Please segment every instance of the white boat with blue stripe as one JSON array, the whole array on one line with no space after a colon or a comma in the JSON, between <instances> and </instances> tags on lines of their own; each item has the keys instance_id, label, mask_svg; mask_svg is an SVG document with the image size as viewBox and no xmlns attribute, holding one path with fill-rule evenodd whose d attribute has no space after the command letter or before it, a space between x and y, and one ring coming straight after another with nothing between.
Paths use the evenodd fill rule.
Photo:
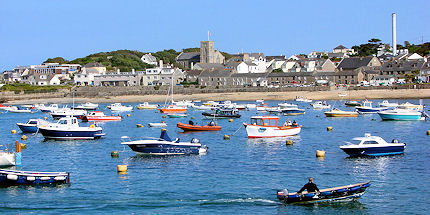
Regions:
<instances>
[{"instance_id":1,"label":"white boat with blue stripe","mask_svg":"<svg viewBox=\"0 0 430 215\"><path fill-rule=\"evenodd\" d=\"M347 141L348 145L339 146L344 152L351 156L376 156L393 155L400 154L404 153L406 147L406 143L399 143L399 140L393 139L391 143L387 143L383 138L377 136L373 136L372 137L370 133L366 133L364 137L357 137L352 139L352 143L348 142Z\"/></svg>"},{"instance_id":2,"label":"white boat with blue stripe","mask_svg":"<svg viewBox=\"0 0 430 215\"><path fill-rule=\"evenodd\" d=\"M38 131L47 139L56 139L60 140L77 139L97 139L106 135L102 132L102 128L92 124L88 127L83 127L79 126L78 119L75 117L63 117L58 120L58 122L40 126Z\"/></svg>"},{"instance_id":3,"label":"white boat with blue stripe","mask_svg":"<svg viewBox=\"0 0 430 215\"><path fill-rule=\"evenodd\" d=\"M160 138L149 138L142 140L130 141L122 142L123 145L127 145L134 151L138 154L147 155L180 155L199 154L203 154L207 152L208 147L201 144L199 140L193 137L190 142L181 142L179 138L175 140L171 140L167 133L167 129L162 129L161 133ZM128 136L124 136L120 139L130 139Z\"/></svg>"}]
</instances>

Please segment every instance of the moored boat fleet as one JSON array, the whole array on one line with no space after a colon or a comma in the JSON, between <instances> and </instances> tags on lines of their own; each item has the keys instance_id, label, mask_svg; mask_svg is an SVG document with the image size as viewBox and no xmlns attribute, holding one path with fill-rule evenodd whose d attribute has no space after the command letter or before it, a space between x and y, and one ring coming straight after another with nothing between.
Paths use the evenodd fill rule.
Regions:
<instances>
[{"instance_id":1,"label":"moored boat fleet","mask_svg":"<svg viewBox=\"0 0 430 215\"><path fill-rule=\"evenodd\" d=\"M139 110L156 112L168 120L170 126L174 125L185 132L211 132L216 136L223 128L218 121L225 119L237 120L242 119L240 127L244 128L247 138L276 138L300 135L303 125L298 123L301 115L308 114L305 109L313 108L315 112L323 113L327 117L358 117L362 114L378 114L382 120L422 120L426 118L423 105L415 105L408 103L398 104L385 101L378 103L379 107L374 107L372 101L367 100L354 107L354 110L342 110L334 104L330 104L326 101L314 101L302 98L298 98L299 105L285 101L271 107L264 101L253 103L214 102L216 101L202 102L182 101L176 102L172 101L164 105L152 104L145 102L134 107L117 103L110 105L111 114L105 114L98 105L92 103L79 105L74 108L60 107L54 104L48 105L41 105L29 110L49 113L56 122L51 122L44 119L30 119L25 123L16 123L23 133L40 133L45 139L64 140L89 139L98 139L108 135L103 132L100 122L115 121L119 124L124 118L120 114L124 112L130 112L135 108ZM208 153L209 147L198 139L193 137L171 139L166 129L162 129L159 137L133 138L124 133L121 139L121 145L126 145L138 155L165 156L172 155L203 155ZM366 189L370 186L370 182L365 182L345 186L323 189L315 193L290 193L286 190L279 190L276 198L285 203L308 203L349 199L356 199L363 195ZM389 143L382 138L365 133L364 137L355 137L351 143L339 146L339 150L344 151L349 157L364 156L380 156L402 154L406 148L406 144L394 139ZM70 173L64 172L37 172L0 170L0 185L24 185L70 183ZM151 130L169 126L165 121L147 122ZM201 116L203 123L196 123L191 120L187 122L182 121L191 117L190 111ZM0 161L8 162L11 152L0 154ZM243 120L243 111L255 111L255 115ZM292 123L290 119L282 120L288 117L295 117ZM79 120L88 124L80 124ZM12 156L17 156L15 151Z\"/></svg>"}]
</instances>

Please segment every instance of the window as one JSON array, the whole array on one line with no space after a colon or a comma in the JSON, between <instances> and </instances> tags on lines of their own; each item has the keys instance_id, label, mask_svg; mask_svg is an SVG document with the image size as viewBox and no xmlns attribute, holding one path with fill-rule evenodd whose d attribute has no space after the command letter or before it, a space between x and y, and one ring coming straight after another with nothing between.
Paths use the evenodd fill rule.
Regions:
<instances>
[{"instance_id":1,"label":"window","mask_svg":"<svg viewBox=\"0 0 430 215\"><path fill-rule=\"evenodd\" d=\"M363 142L363 144L378 144L378 142L374 141L367 141Z\"/></svg>"}]
</instances>

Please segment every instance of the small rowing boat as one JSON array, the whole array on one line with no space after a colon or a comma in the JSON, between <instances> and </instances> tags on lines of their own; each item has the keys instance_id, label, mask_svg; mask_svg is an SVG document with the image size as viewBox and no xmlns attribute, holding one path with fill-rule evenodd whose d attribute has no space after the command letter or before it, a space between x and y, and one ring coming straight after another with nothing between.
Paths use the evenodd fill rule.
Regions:
<instances>
[{"instance_id":1,"label":"small rowing boat","mask_svg":"<svg viewBox=\"0 0 430 215\"><path fill-rule=\"evenodd\" d=\"M334 108L336 109L334 109L330 111L325 112L323 113L327 116L325 117L358 117L358 112L352 111L344 111Z\"/></svg>"},{"instance_id":2,"label":"small rowing boat","mask_svg":"<svg viewBox=\"0 0 430 215\"><path fill-rule=\"evenodd\" d=\"M185 131L217 131L221 130L221 126L211 125L194 125L182 123L177 123L177 127L180 128Z\"/></svg>"},{"instance_id":3,"label":"small rowing boat","mask_svg":"<svg viewBox=\"0 0 430 215\"><path fill-rule=\"evenodd\" d=\"M289 204L290 203L309 203L326 202L346 200L351 200L360 198L364 193L366 189L370 186L370 182L361 183L343 186L325 189L321 189L320 192L313 192L309 193L305 191L301 193L294 192L289 194L287 189L277 191L277 197L281 202Z\"/></svg>"}]
</instances>

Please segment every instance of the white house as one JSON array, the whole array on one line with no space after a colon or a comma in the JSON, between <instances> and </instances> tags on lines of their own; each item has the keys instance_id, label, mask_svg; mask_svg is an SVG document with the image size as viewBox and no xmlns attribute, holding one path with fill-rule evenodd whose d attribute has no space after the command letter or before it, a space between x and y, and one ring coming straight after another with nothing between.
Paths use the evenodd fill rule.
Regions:
<instances>
[{"instance_id":1,"label":"white house","mask_svg":"<svg viewBox=\"0 0 430 215\"><path fill-rule=\"evenodd\" d=\"M141 58L142 62L152 65L157 65L157 62L156 57L152 56L152 54L150 53L146 54L144 54Z\"/></svg>"},{"instance_id":2,"label":"white house","mask_svg":"<svg viewBox=\"0 0 430 215\"><path fill-rule=\"evenodd\" d=\"M370 81L370 85L374 86L378 86L385 85L383 86L392 85L394 82L395 84L395 78L393 76L389 75L378 75L380 76L376 76L371 80Z\"/></svg>"}]
</instances>

